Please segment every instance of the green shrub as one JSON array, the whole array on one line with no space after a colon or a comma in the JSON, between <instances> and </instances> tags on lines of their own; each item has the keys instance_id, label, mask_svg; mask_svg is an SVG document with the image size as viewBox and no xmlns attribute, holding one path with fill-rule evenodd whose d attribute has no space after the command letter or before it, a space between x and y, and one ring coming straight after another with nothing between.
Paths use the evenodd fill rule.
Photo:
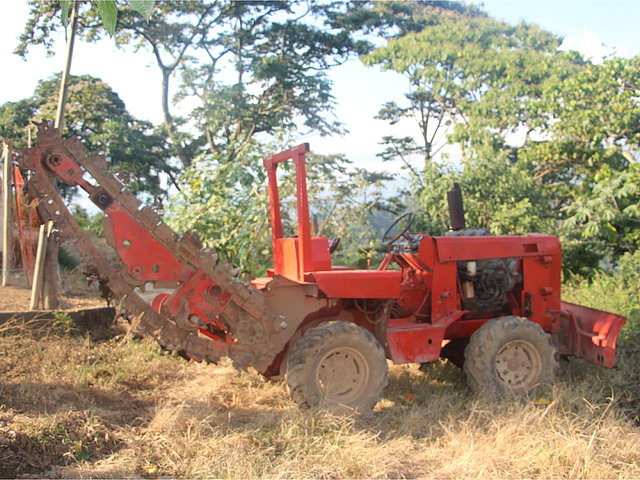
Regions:
<instances>
[{"instance_id":1,"label":"green shrub","mask_svg":"<svg viewBox=\"0 0 640 480\"><path fill-rule=\"evenodd\" d=\"M58 262L60 266L63 270L68 271L72 270L79 265L79 261L69 253L69 252L64 246L60 246L58 253Z\"/></svg>"},{"instance_id":2,"label":"green shrub","mask_svg":"<svg viewBox=\"0 0 640 480\"><path fill-rule=\"evenodd\" d=\"M579 276L572 276L564 283L564 298L570 301L594 308L619 314L626 317L627 321L620 334L620 347L636 350L640 347L640 296L639 292L640 270L640 255L637 251L634 255L628 254L621 258L618 271L612 274L597 271L590 280Z\"/></svg>"}]
</instances>

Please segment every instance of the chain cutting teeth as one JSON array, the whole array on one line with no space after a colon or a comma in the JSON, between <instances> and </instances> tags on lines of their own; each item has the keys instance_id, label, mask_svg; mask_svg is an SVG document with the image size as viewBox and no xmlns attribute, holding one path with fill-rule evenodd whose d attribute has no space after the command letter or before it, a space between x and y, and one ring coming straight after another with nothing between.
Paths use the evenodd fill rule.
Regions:
<instances>
[{"instance_id":1,"label":"chain cutting teeth","mask_svg":"<svg viewBox=\"0 0 640 480\"><path fill-rule=\"evenodd\" d=\"M269 354L273 349L269 336L274 317L267 312L265 294L250 285L243 285L237 280L239 270L226 262L219 262L215 251L204 249L196 234L190 233L178 236L151 207L142 207L136 197L125 189L123 183L109 172L109 165L103 155L89 155L84 145L77 139L62 139L58 130L49 123L43 123L39 125L38 145L17 156L17 162L34 173L27 185L28 197L39 199L41 210L54 221L59 237L72 240L88 266L89 277L97 280L105 297L120 299L120 311L130 318L137 317L140 329L153 335L162 346L197 361L217 362L223 356L231 357L235 365L242 368L252 365L265 367L269 365ZM228 307L234 324L230 326L236 338L251 339L251 345L222 342L203 337L192 326L185 330L165 316L155 311L133 290L142 283L129 275L126 268L113 267L79 226L60 197L51 180L56 174L43 165L42 158L56 150L70 156L84 171L82 178L92 186L92 200L96 201L99 194L106 194L103 211L113 202L144 226L154 237L186 262L207 273L213 281L224 287L233 296Z\"/></svg>"}]
</instances>

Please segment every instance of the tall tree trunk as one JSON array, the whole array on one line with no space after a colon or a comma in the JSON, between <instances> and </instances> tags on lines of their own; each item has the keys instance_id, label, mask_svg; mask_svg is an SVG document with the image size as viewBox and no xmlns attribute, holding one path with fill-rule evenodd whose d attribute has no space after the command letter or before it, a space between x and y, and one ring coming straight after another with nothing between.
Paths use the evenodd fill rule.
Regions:
<instances>
[{"instance_id":1,"label":"tall tree trunk","mask_svg":"<svg viewBox=\"0 0 640 480\"><path fill-rule=\"evenodd\" d=\"M49 239L47 247L43 278L43 303L45 309L56 309L59 305L59 288L58 265L58 259L59 245L52 235ZM61 79L55 125L61 132L64 130L64 118L68 87L68 82L73 54L74 43L77 30L79 1L74 1L71 13L71 30L68 42L65 66Z\"/></svg>"},{"instance_id":2,"label":"tall tree trunk","mask_svg":"<svg viewBox=\"0 0 640 480\"><path fill-rule=\"evenodd\" d=\"M169 88L170 77L174 70L174 68L161 66L162 72L162 108L164 120L164 127L171 141L174 152L185 168L191 164L191 160L184 148L180 139L174 123L173 118L170 112L169 97L170 86Z\"/></svg>"}]
</instances>

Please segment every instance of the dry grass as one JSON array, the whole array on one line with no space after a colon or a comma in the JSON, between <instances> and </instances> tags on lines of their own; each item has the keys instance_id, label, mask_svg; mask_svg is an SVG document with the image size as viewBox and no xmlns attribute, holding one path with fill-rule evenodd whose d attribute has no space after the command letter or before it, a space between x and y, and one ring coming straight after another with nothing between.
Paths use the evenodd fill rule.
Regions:
<instances>
[{"instance_id":1,"label":"dry grass","mask_svg":"<svg viewBox=\"0 0 640 480\"><path fill-rule=\"evenodd\" d=\"M636 363L623 364L625 370L606 371L575 360L565 365L558 385L530 396L498 400L475 397L467 391L460 371L445 362L431 366L425 374L413 366L392 366L389 387L374 416L353 418L296 409L282 384L269 382L257 374L236 372L230 365L212 366L189 363L163 353L147 340L94 342L87 338L70 336L64 329L40 331L14 325L0 328L0 476L111 478L132 477L287 478L640 478L640 431L637 418L638 401L628 383L638 381Z\"/></svg>"}]
</instances>

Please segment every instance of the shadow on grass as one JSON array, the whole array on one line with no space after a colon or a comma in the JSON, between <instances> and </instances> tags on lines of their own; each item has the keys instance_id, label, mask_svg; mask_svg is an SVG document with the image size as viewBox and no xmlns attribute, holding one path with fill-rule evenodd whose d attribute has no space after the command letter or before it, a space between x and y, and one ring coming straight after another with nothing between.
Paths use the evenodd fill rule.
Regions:
<instances>
[{"instance_id":1,"label":"shadow on grass","mask_svg":"<svg viewBox=\"0 0 640 480\"><path fill-rule=\"evenodd\" d=\"M364 445L387 447L397 440L415 439L427 445L435 444L453 428L488 429L497 421L517 421L520 413L541 412L554 404L553 414L587 418L595 415L592 405L609 403L633 421L638 419L638 385L633 383L637 369L633 357L623 356L619 370L607 370L576 359L561 363L557 387L540 389L530 394L497 399L474 395L468 390L462 371L445 360L426 365L403 365L390 367L389 384L373 416L352 416L300 409L288 398L285 386L268 382L257 374L241 373L227 367L188 366L146 347L91 353L97 346L81 338L63 346L70 349L80 344L87 349L83 357L70 357L82 367L85 356L97 357L88 377L96 384L82 385L62 382L0 381L0 477L34 474L44 477L55 476L55 466L69 466L73 472L89 472L92 477L114 477L139 473L148 454L150 464L165 465L166 445L187 445L180 448L190 452L190 443L196 441L207 451L215 451L223 441L258 452L275 465L285 456L305 451L305 445L351 445L345 438L364 439ZM128 355L117 367L127 369L126 376L105 367L123 352ZM114 470L101 470L112 461ZM101 378L108 371L117 378ZM180 475L181 469L177 467L171 474Z\"/></svg>"},{"instance_id":2,"label":"shadow on grass","mask_svg":"<svg viewBox=\"0 0 640 480\"><path fill-rule=\"evenodd\" d=\"M147 421L150 403L134 398L126 392L97 388L81 388L67 383L42 383L25 381L18 383L0 383L0 478L13 478L24 475L50 476L46 473L56 466L68 465L83 460L98 461L118 451L123 445L117 430L124 426L132 427Z\"/></svg>"}]
</instances>

